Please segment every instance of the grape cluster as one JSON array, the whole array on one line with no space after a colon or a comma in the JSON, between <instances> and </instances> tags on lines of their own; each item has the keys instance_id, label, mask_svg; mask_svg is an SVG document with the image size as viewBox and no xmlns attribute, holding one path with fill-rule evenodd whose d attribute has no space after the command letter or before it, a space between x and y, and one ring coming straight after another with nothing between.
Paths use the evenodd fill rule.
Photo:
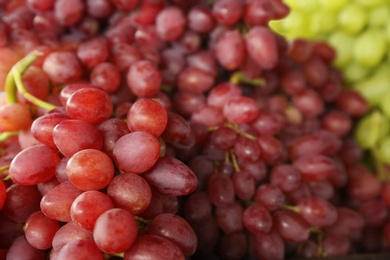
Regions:
<instances>
[{"instance_id":1,"label":"grape cluster","mask_svg":"<svg viewBox=\"0 0 390 260\"><path fill-rule=\"evenodd\" d=\"M351 135L357 120L368 112L368 102L356 91L344 88L343 75L331 65L337 55L327 43L298 40L291 43L268 28L269 21L284 18L290 10L281 0L219 0L215 1L151 0L0 0L0 94L0 202L0 255L10 259L190 259L283 259L291 257L336 256L386 250L390 245L390 225L387 220L390 203L390 185L377 178L363 160L363 153Z\"/></svg>"},{"instance_id":2,"label":"grape cluster","mask_svg":"<svg viewBox=\"0 0 390 260\"><path fill-rule=\"evenodd\" d=\"M389 100L390 96L388 74L390 70L389 61L390 56L389 47L389 40L390 24L388 18L390 11L389 1L380 0L376 1L312 1L308 4L299 0L289 0L285 2L291 7L291 12L285 19L278 21L272 21L270 26L276 31L289 38L321 39L328 42L336 50L337 54L333 64L342 71L348 86L358 91L368 102L371 110L359 123L354 137L362 148L367 152L371 165L379 174L381 179L386 181L390 162L390 134L389 129L390 111Z\"/></svg>"},{"instance_id":3,"label":"grape cluster","mask_svg":"<svg viewBox=\"0 0 390 260\"><path fill-rule=\"evenodd\" d=\"M342 70L348 83L355 85L366 81L371 78L376 77L376 71L388 63L389 53L388 51L390 26L388 19L390 12L390 6L387 0L371 1L358 0L350 1L337 1L333 0L325 1L318 0L312 1L308 5L305 1L297 0L287 0L286 2L291 8L291 12L285 19L278 21L273 21L271 25L275 30L289 38L295 38L300 37L308 39L320 39L328 41L336 50L338 54L334 62L335 65Z\"/></svg>"}]
</instances>

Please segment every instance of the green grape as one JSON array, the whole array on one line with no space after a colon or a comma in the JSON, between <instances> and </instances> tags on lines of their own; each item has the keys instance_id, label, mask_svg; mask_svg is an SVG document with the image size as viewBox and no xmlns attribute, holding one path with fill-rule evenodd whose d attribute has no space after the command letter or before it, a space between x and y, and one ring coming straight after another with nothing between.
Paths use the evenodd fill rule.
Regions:
<instances>
[{"instance_id":1,"label":"green grape","mask_svg":"<svg viewBox=\"0 0 390 260\"><path fill-rule=\"evenodd\" d=\"M378 153L379 159L380 161L386 164L390 164L390 135L388 135L382 140L381 141L379 145Z\"/></svg>"},{"instance_id":2,"label":"green grape","mask_svg":"<svg viewBox=\"0 0 390 260\"><path fill-rule=\"evenodd\" d=\"M390 118L390 89L388 89L387 93L382 98L380 101L379 105L384 114L389 118Z\"/></svg>"},{"instance_id":3,"label":"green grape","mask_svg":"<svg viewBox=\"0 0 390 260\"><path fill-rule=\"evenodd\" d=\"M381 31L373 28L371 28L362 33L357 37L353 47L353 54L356 61L362 65L368 67L372 67L380 63L386 53L387 49L387 44L385 40Z\"/></svg>"},{"instance_id":4,"label":"green grape","mask_svg":"<svg viewBox=\"0 0 390 260\"><path fill-rule=\"evenodd\" d=\"M284 0L283 2L291 8L296 9L298 6L298 1L296 0Z\"/></svg>"},{"instance_id":5,"label":"green grape","mask_svg":"<svg viewBox=\"0 0 390 260\"><path fill-rule=\"evenodd\" d=\"M363 149L369 149L375 147L379 140L381 140L388 135L389 129L389 122L387 118L382 115L379 111L374 111L364 117L360 119L356 126L355 133L355 139L358 143Z\"/></svg>"},{"instance_id":6,"label":"green grape","mask_svg":"<svg viewBox=\"0 0 390 260\"><path fill-rule=\"evenodd\" d=\"M370 8L378 7L379 6L383 6L389 3L389 1L387 0L355 0L355 2L360 4L365 7Z\"/></svg>"},{"instance_id":7,"label":"green grape","mask_svg":"<svg viewBox=\"0 0 390 260\"><path fill-rule=\"evenodd\" d=\"M378 77L387 78L389 77L390 65L390 63L384 62L380 64L379 64L375 70L375 73L373 75L374 77Z\"/></svg>"},{"instance_id":8,"label":"green grape","mask_svg":"<svg viewBox=\"0 0 390 260\"><path fill-rule=\"evenodd\" d=\"M311 22L311 27L316 28L311 30L315 31L319 31L316 37L321 38L326 38L325 35L332 31L336 29L337 23L337 17L335 13L327 12L315 12L311 15L310 24Z\"/></svg>"},{"instance_id":9,"label":"green grape","mask_svg":"<svg viewBox=\"0 0 390 260\"><path fill-rule=\"evenodd\" d=\"M291 10L291 11L288 16L284 19L270 23L271 27L276 29L278 33L280 33L284 35L287 39L295 38L298 36L307 38L308 34L308 24L309 24L307 16L302 14L302 12L295 10Z\"/></svg>"},{"instance_id":10,"label":"green grape","mask_svg":"<svg viewBox=\"0 0 390 260\"><path fill-rule=\"evenodd\" d=\"M351 62L344 67L344 75L347 82L351 84L355 82L359 81L366 77L369 73L369 70L366 68L355 62Z\"/></svg>"},{"instance_id":11,"label":"green grape","mask_svg":"<svg viewBox=\"0 0 390 260\"><path fill-rule=\"evenodd\" d=\"M354 88L362 94L369 103L371 107L373 107L378 106L381 100L386 94L389 91L390 87L390 81L388 77L385 77L381 75L376 75L369 78L367 78L357 83L354 87Z\"/></svg>"},{"instance_id":12,"label":"green grape","mask_svg":"<svg viewBox=\"0 0 390 260\"><path fill-rule=\"evenodd\" d=\"M319 0L319 1L321 5L325 10L329 10L330 11L335 12L341 9L347 5L349 1L350 0ZM307 0L310 1L312 0ZM370 0L366 0L368 1Z\"/></svg>"},{"instance_id":13,"label":"green grape","mask_svg":"<svg viewBox=\"0 0 390 260\"><path fill-rule=\"evenodd\" d=\"M354 38L350 35L342 31L335 31L330 35L328 40L331 45L335 48L337 55L334 64L338 67L345 67L351 61L352 57L352 49L354 42Z\"/></svg>"},{"instance_id":14,"label":"green grape","mask_svg":"<svg viewBox=\"0 0 390 260\"><path fill-rule=\"evenodd\" d=\"M389 19L384 26L383 30L384 36L389 44L390 42L390 19Z\"/></svg>"},{"instance_id":15,"label":"green grape","mask_svg":"<svg viewBox=\"0 0 390 260\"><path fill-rule=\"evenodd\" d=\"M296 4L296 8L303 12L308 13L316 12L318 10L319 6L319 5L318 1L314 0L309 0L311 1L305 0L295 0Z\"/></svg>"},{"instance_id":16,"label":"green grape","mask_svg":"<svg viewBox=\"0 0 390 260\"><path fill-rule=\"evenodd\" d=\"M390 17L390 10L389 6L379 6L370 10L368 16L368 25L371 26L378 26L376 27L386 26L389 20L388 18Z\"/></svg>"},{"instance_id":17,"label":"green grape","mask_svg":"<svg viewBox=\"0 0 390 260\"><path fill-rule=\"evenodd\" d=\"M340 27L348 33L355 34L356 34L364 28L367 22L367 14L365 10L362 6L355 4L351 4L342 9L339 14L338 21L340 25Z\"/></svg>"}]
</instances>

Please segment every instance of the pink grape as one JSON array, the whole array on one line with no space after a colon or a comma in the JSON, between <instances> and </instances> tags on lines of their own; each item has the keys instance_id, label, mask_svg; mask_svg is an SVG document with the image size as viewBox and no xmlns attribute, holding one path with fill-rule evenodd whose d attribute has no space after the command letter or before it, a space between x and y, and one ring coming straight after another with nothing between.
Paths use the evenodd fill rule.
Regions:
<instances>
[{"instance_id":1,"label":"pink grape","mask_svg":"<svg viewBox=\"0 0 390 260\"><path fill-rule=\"evenodd\" d=\"M57 186L48 192L41 200L40 205L42 212L47 216L52 219L63 222L67 222L71 221L70 210L71 206L73 202L82 192L81 190L77 188L72 184L68 181L61 183Z\"/></svg>"},{"instance_id":2,"label":"pink grape","mask_svg":"<svg viewBox=\"0 0 390 260\"><path fill-rule=\"evenodd\" d=\"M52 256L52 259L69 259L86 258L99 259L103 260L104 259L103 254L100 250L92 240L73 240L61 247L55 257Z\"/></svg>"},{"instance_id":3,"label":"pink grape","mask_svg":"<svg viewBox=\"0 0 390 260\"><path fill-rule=\"evenodd\" d=\"M152 223L148 227L148 234L160 236L168 239L173 242L178 246L179 246L183 253L187 256L194 254L198 244L196 235L194 231L187 221L179 216L174 214L168 213L163 213L154 218Z\"/></svg>"},{"instance_id":4,"label":"pink grape","mask_svg":"<svg viewBox=\"0 0 390 260\"><path fill-rule=\"evenodd\" d=\"M27 219L25 229L25 235L28 242L34 247L41 250L45 250L52 247L52 240L56 232L59 230L60 226L59 222L49 218L40 211L34 213Z\"/></svg>"},{"instance_id":5,"label":"pink grape","mask_svg":"<svg viewBox=\"0 0 390 260\"><path fill-rule=\"evenodd\" d=\"M157 93L160 86L162 80L160 72L155 64L148 60L140 60L132 64L127 74L127 82L129 87L132 92L138 96L146 97L150 97Z\"/></svg>"},{"instance_id":6,"label":"pink grape","mask_svg":"<svg viewBox=\"0 0 390 260\"><path fill-rule=\"evenodd\" d=\"M80 226L72 221L66 223L62 226L60 228L55 234L53 238L52 243L53 250L58 250L65 245L73 241L82 240L89 240L93 241L93 236L92 231L91 231L84 229Z\"/></svg>"},{"instance_id":7,"label":"pink grape","mask_svg":"<svg viewBox=\"0 0 390 260\"><path fill-rule=\"evenodd\" d=\"M86 149L95 149L99 150L102 148L103 144L102 136L95 127L91 124L85 121L79 120L71 119L69 120L65 120L56 125L53 130L53 139L59 151L65 156L70 157L77 152Z\"/></svg>"},{"instance_id":8,"label":"pink grape","mask_svg":"<svg viewBox=\"0 0 390 260\"><path fill-rule=\"evenodd\" d=\"M116 143L114 147L113 152L114 159L116 164L121 170L126 172L139 174L146 171L152 167L157 161L159 157L160 151L160 145L156 137L149 133L145 132L136 131L125 135L120 138Z\"/></svg>"},{"instance_id":9,"label":"pink grape","mask_svg":"<svg viewBox=\"0 0 390 260\"><path fill-rule=\"evenodd\" d=\"M85 229L92 231L97 218L103 213L108 210L114 208L114 204L112 200L105 194L101 192L93 190L89 190L91 191L86 191L79 195L73 202L70 209L70 214L72 221L80 226Z\"/></svg>"},{"instance_id":10,"label":"pink grape","mask_svg":"<svg viewBox=\"0 0 390 260\"><path fill-rule=\"evenodd\" d=\"M16 238L15 238L12 244L9 248L7 252L5 260L6 259L12 260L25 259L45 259L45 252L46 251L35 248L29 243L25 237L26 236L20 236Z\"/></svg>"},{"instance_id":11,"label":"pink grape","mask_svg":"<svg viewBox=\"0 0 390 260\"><path fill-rule=\"evenodd\" d=\"M85 88L78 90L71 95L67 101L65 106L67 114L71 119L83 120L94 125L97 125L110 118L113 111L113 106L109 96L105 91L99 88Z\"/></svg>"},{"instance_id":12,"label":"pink grape","mask_svg":"<svg viewBox=\"0 0 390 260\"><path fill-rule=\"evenodd\" d=\"M112 179L107 188L107 194L111 199L117 207L127 210L133 214L137 215L141 213L147 209L150 204L152 200L152 191L149 185L146 180L142 177L138 175L131 173L124 173L117 175Z\"/></svg>"},{"instance_id":13,"label":"pink grape","mask_svg":"<svg viewBox=\"0 0 390 260\"><path fill-rule=\"evenodd\" d=\"M43 69L50 79L52 81L56 83L69 83L74 82L80 78L82 71L81 65L76 56L76 55L71 52L51 52L46 58L43 64ZM61 0L58 4L58 6L66 1ZM72 0L75 1L80 1L78 0Z\"/></svg>"},{"instance_id":14,"label":"pink grape","mask_svg":"<svg viewBox=\"0 0 390 260\"><path fill-rule=\"evenodd\" d=\"M71 157L67 163L66 168L66 172L68 177L70 181L73 185L81 190L98 190L102 189L108 185L111 181L114 175L114 165L111 159L108 155L101 151L93 149L85 149L76 153Z\"/></svg>"},{"instance_id":15,"label":"pink grape","mask_svg":"<svg viewBox=\"0 0 390 260\"><path fill-rule=\"evenodd\" d=\"M13 181L20 184L25 185L34 185L48 180L55 176L55 172L56 166L60 159L59 155L52 149L44 145L36 145L25 149L15 156L11 163L10 168L10 175Z\"/></svg>"},{"instance_id":16,"label":"pink grape","mask_svg":"<svg viewBox=\"0 0 390 260\"><path fill-rule=\"evenodd\" d=\"M25 222L31 214L39 210L39 205L42 197L35 185L26 186L18 184L13 184L7 188L5 200L2 211L11 219L17 222Z\"/></svg>"},{"instance_id":17,"label":"pink grape","mask_svg":"<svg viewBox=\"0 0 390 260\"><path fill-rule=\"evenodd\" d=\"M135 243L133 245L129 250L125 252L124 257L125 260L136 259L150 258L151 259L157 259L164 255L164 258L168 260L184 260L185 256L178 246L169 240L160 236L154 235L145 235L136 239Z\"/></svg>"},{"instance_id":18,"label":"pink grape","mask_svg":"<svg viewBox=\"0 0 390 260\"><path fill-rule=\"evenodd\" d=\"M93 237L95 242L99 249L106 253L114 254L123 252L129 249L133 244L137 237L138 232L138 228L137 223L133 215L129 212L125 210L117 208L113 208L106 211L99 216L96 221L94 226L93 233Z\"/></svg>"},{"instance_id":19,"label":"pink grape","mask_svg":"<svg viewBox=\"0 0 390 260\"><path fill-rule=\"evenodd\" d=\"M182 162L175 158L171 157L160 157L152 168L148 170L144 173L144 177L152 187L154 189L160 193L164 195L173 196L182 196L187 195L191 193L196 189L197 185L197 178L194 172L186 165Z\"/></svg>"},{"instance_id":20,"label":"pink grape","mask_svg":"<svg viewBox=\"0 0 390 260\"><path fill-rule=\"evenodd\" d=\"M130 108L127 115L127 123L128 127L131 132L138 131L142 131L147 132L151 134L156 137L160 136L163 132L167 124L168 118L167 113L165 109L161 104L156 101L149 99L144 98L136 101Z\"/></svg>"},{"instance_id":21,"label":"pink grape","mask_svg":"<svg viewBox=\"0 0 390 260\"><path fill-rule=\"evenodd\" d=\"M278 61L279 56L276 43L276 39L273 32L268 28L264 26L253 26L249 31L246 38L246 45L248 52L251 57L261 68L266 69L270 69L275 67Z\"/></svg>"}]
</instances>

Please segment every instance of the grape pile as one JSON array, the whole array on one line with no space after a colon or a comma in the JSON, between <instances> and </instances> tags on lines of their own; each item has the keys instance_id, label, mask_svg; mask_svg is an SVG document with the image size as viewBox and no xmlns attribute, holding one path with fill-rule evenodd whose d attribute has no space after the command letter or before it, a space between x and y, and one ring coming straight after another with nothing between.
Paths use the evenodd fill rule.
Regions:
<instances>
[{"instance_id":1,"label":"grape pile","mask_svg":"<svg viewBox=\"0 0 390 260\"><path fill-rule=\"evenodd\" d=\"M0 174L0 258L13 259L173 259L277 259L341 256L352 254L384 252L390 248L390 224L387 219L390 205L390 184L379 178L363 161L363 152L352 136L356 122L369 111L369 104L356 90L344 89L344 77L332 64L337 55L327 43L296 40L291 43L270 29L268 23L286 16L290 9L280 0L245 0L190 1L176 0L0 0ZM371 138L375 131L361 134Z\"/></svg>"},{"instance_id":2,"label":"grape pile","mask_svg":"<svg viewBox=\"0 0 390 260\"><path fill-rule=\"evenodd\" d=\"M377 171L382 180L387 181L389 173L388 165L390 165L390 132L389 128L390 118L390 83L388 76L390 69L389 35L390 29L390 23L388 18L390 13L390 2L385 0L367 1L356 0L352 1L310 1L310 5L306 1L296 0L285 0L286 4L291 7L291 11L285 19L271 22L269 27L288 38L297 38L323 40L329 43L335 50L337 54L333 64L342 71L348 87L358 91L369 102L370 112L358 123L354 136L367 155L371 167ZM310 43L306 48L311 48Z\"/></svg>"},{"instance_id":3,"label":"grape pile","mask_svg":"<svg viewBox=\"0 0 390 260\"><path fill-rule=\"evenodd\" d=\"M291 8L291 12L285 19L278 21L274 21L270 24L273 29L291 39L301 37L307 39L319 39L328 41L337 51L337 56L335 59L334 64L342 70L348 83L355 85L359 85L373 78L382 76L375 74L377 70L389 64L390 52L388 51L389 41L390 23L388 19L390 12L390 2L386 0L371 1L357 0L350 1L342 0L313 0L309 4L301 0L287 0L285 1Z\"/></svg>"}]
</instances>

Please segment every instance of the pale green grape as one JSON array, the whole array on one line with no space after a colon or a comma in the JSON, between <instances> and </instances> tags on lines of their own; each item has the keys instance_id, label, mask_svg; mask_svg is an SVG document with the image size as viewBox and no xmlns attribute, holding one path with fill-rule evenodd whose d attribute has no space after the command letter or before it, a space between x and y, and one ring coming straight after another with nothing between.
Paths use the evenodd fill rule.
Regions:
<instances>
[{"instance_id":1,"label":"pale green grape","mask_svg":"<svg viewBox=\"0 0 390 260\"><path fill-rule=\"evenodd\" d=\"M342 31L335 31L330 35L328 40L331 45L335 48L337 55L334 64L338 67L345 67L352 59L352 49L354 42L354 38L350 35Z\"/></svg>"},{"instance_id":2,"label":"pale green grape","mask_svg":"<svg viewBox=\"0 0 390 260\"><path fill-rule=\"evenodd\" d=\"M348 63L343 69L345 78L346 79L348 83L353 84L353 83L361 80L367 76L369 72L369 70L365 67L364 67L359 64L355 62L350 62L352 63Z\"/></svg>"},{"instance_id":3,"label":"pale green grape","mask_svg":"<svg viewBox=\"0 0 390 260\"><path fill-rule=\"evenodd\" d=\"M366 99L369 103L371 107L374 107L378 105L382 99L390 89L390 81L388 77L385 77L380 75L376 75L369 78L367 78L361 81L354 86L354 88L360 92Z\"/></svg>"},{"instance_id":4,"label":"pale green grape","mask_svg":"<svg viewBox=\"0 0 390 260\"><path fill-rule=\"evenodd\" d=\"M298 6L298 1L296 0L284 0L283 2L289 6L291 8L292 8L296 9Z\"/></svg>"},{"instance_id":5,"label":"pale green grape","mask_svg":"<svg viewBox=\"0 0 390 260\"><path fill-rule=\"evenodd\" d=\"M349 2L349 0L319 0L319 1L321 5L325 10L329 10L330 11L335 12L341 9L346 6ZM310 1L312 0L307 0ZM370 0L366 0L368 1Z\"/></svg>"},{"instance_id":6,"label":"pale green grape","mask_svg":"<svg viewBox=\"0 0 390 260\"><path fill-rule=\"evenodd\" d=\"M380 6L383 6L389 3L389 1L387 0L356 0L354 1L368 8L372 8Z\"/></svg>"},{"instance_id":7,"label":"pale green grape","mask_svg":"<svg viewBox=\"0 0 390 260\"><path fill-rule=\"evenodd\" d=\"M390 19L388 19L388 20L384 26L382 31L383 31L384 36L389 44L390 42Z\"/></svg>"},{"instance_id":8,"label":"pale green grape","mask_svg":"<svg viewBox=\"0 0 390 260\"><path fill-rule=\"evenodd\" d=\"M386 164L390 164L390 136L387 136L387 137L380 141L379 145L378 154L380 161Z\"/></svg>"},{"instance_id":9,"label":"pale green grape","mask_svg":"<svg viewBox=\"0 0 390 260\"><path fill-rule=\"evenodd\" d=\"M378 111L374 111L359 120L355 130L355 138L358 143L363 149L367 149L372 148L377 144L379 140L382 140L385 136L389 134L389 120Z\"/></svg>"},{"instance_id":10,"label":"pale green grape","mask_svg":"<svg viewBox=\"0 0 390 260\"><path fill-rule=\"evenodd\" d=\"M296 4L296 8L303 12L308 13L310 13L318 11L319 6L319 2L315 0L295 0Z\"/></svg>"},{"instance_id":11,"label":"pale green grape","mask_svg":"<svg viewBox=\"0 0 390 260\"><path fill-rule=\"evenodd\" d=\"M375 77L380 77L385 78L383 79L389 78L390 67L390 63L386 62L382 62L384 63L379 64L375 70L375 73L372 75Z\"/></svg>"},{"instance_id":12,"label":"pale green grape","mask_svg":"<svg viewBox=\"0 0 390 260\"><path fill-rule=\"evenodd\" d=\"M384 26L388 23L390 15L390 7L388 6L379 6L369 10L368 19L368 25L371 26L375 26L379 27Z\"/></svg>"},{"instance_id":13,"label":"pale green grape","mask_svg":"<svg viewBox=\"0 0 390 260\"><path fill-rule=\"evenodd\" d=\"M365 26L367 22L367 14L365 9L361 6L357 4L351 4L342 9L339 14L338 21L340 25L340 27L348 33L355 34L356 34L362 30Z\"/></svg>"},{"instance_id":14,"label":"pale green grape","mask_svg":"<svg viewBox=\"0 0 390 260\"><path fill-rule=\"evenodd\" d=\"M281 34L285 37L286 37L285 35L287 34L286 29L285 31L284 26L285 20L289 19L287 18L280 20L273 20L269 22L269 27L275 32Z\"/></svg>"},{"instance_id":15,"label":"pale green grape","mask_svg":"<svg viewBox=\"0 0 390 260\"><path fill-rule=\"evenodd\" d=\"M390 89L388 89L387 93L382 98L379 105L384 114L389 118L390 118Z\"/></svg>"},{"instance_id":16,"label":"pale green grape","mask_svg":"<svg viewBox=\"0 0 390 260\"><path fill-rule=\"evenodd\" d=\"M296 36L304 37L308 38L307 37L309 34L309 26L308 17L301 12L296 10L291 10L291 11L288 16L284 19L277 21L272 21L270 24L271 28L275 29L277 32L282 34L289 39L298 37Z\"/></svg>"},{"instance_id":17,"label":"pale green grape","mask_svg":"<svg viewBox=\"0 0 390 260\"><path fill-rule=\"evenodd\" d=\"M336 29L337 23L337 16L335 13L327 12L314 12L311 16L310 22L311 24L310 26L316 29L312 29L312 31L318 31L318 33L315 38L326 38L325 35L331 32Z\"/></svg>"},{"instance_id":18,"label":"pale green grape","mask_svg":"<svg viewBox=\"0 0 390 260\"><path fill-rule=\"evenodd\" d=\"M383 58L386 54L387 49L387 44L380 30L372 28L367 30L362 33L357 37L353 47L353 51L354 59L359 63L364 66L368 67L372 67L380 63Z\"/></svg>"}]
</instances>

